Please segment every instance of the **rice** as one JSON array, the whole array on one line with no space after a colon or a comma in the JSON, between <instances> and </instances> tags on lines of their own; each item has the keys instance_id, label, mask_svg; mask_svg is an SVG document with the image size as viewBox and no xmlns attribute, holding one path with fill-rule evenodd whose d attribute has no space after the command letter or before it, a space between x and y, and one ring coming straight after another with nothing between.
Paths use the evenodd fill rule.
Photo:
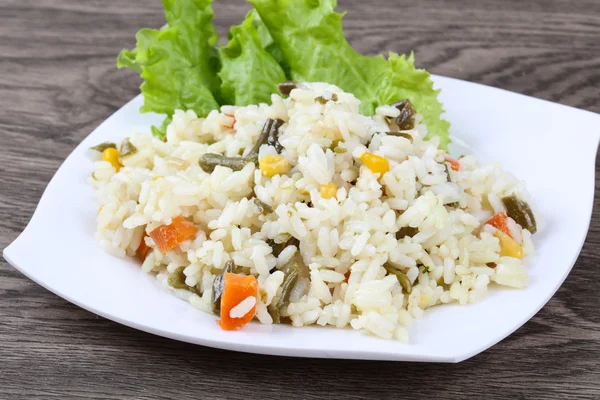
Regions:
<instances>
[{"instance_id":1,"label":"rice","mask_svg":"<svg viewBox=\"0 0 600 400\"><path fill-rule=\"evenodd\" d=\"M279 313L294 326L311 325L349 327L387 339L408 340L408 329L428 308L447 303L471 304L484 298L490 283L520 288L527 285L527 270L521 259L504 256L494 227L484 223L497 212L506 211L500 199L513 194L530 201L523 183L496 164L480 165L473 156L461 157L459 171L448 168L437 138L426 140L427 128L417 114L415 128L405 132L410 138L385 134L389 129L386 119L397 117L399 109L389 106L379 107L372 118L359 114L359 101L352 95L325 83L310 83L293 90L288 98L272 95L272 105L225 106L200 119L193 111L176 111L167 130L167 142L136 132L129 139L139 151L122 159L123 167L118 171L107 161L96 161L90 182L102 207L98 213L96 237L101 247L117 257L134 256L142 240L151 249L141 269L155 274L164 287L201 310L210 312L213 280L231 260L242 273L256 276L260 295L245 300L230 312L238 318L256 306L256 319L265 324L274 323L269 306L282 298L282 286L290 263L300 260L306 268ZM238 171L218 166L209 175L197 163L205 152L236 156L249 153L267 118L280 118L285 122L280 131L281 155L292 165L289 173L267 177L251 162ZM163 255L147 233L181 215L199 228L196 236ZM530 233L509 218L508 229L526 256L534 252ZM366 151L389 161L389 173L372 172L360 159ZM383 265L390 261L413 285L409 294ZM182 267L188 290L170 288L167 277ZM278 153L273 146L261 145L258 159ZM333 182L335 196L326 199L320 189ZM273 210L264 214L255 203L254 197ZM287 243L277 254L272 244ZM323 104L314 100L318 96L331 100ZM406 229L413 229L413 235L398 234Z\"/></svg>"}]
</instances>

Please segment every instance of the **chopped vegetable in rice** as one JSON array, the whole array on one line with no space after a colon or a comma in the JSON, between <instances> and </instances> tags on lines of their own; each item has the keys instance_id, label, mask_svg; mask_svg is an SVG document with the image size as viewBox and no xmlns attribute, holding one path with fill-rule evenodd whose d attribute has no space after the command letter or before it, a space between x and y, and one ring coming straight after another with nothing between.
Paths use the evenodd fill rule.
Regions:
<instances>
[{"instance_id":1,"label":"chopped vegetable in rice","mask_svg":"<svg viewBox=\"0 0 600 400\"><path fill-rule=\"evenodd\" d=\"M222 330L238 330L254 319L263 324L319 325L355 329L387 339L408 340L408 328L431 307L449 303L467 304L482 300L491 284L522 288L527 285L526 257L533 253L532 234L539 229L524 184L497 165L480 165L473 156L451 157L447 152L450 130L428 72L415 67L414 55L365 56L355 51L345 39L335 0L249 0L254 7L241 24L231 28L227 45L218 47L211 0L164 0L166 24L161 30L143 29L138 32L136 48L120 52L117 66L132 69L144 79L141 89L145 101L141 111L165 114L164 122L149 134L133 133L118 144L106 141L89 150L96 163L90 180L99 202L96 237L102 249L119 257L137 257L144 272L153 273L165 288L199 309L215 315Z\"/></svg>"},{"instance_id":2,"label":"chopped vegetable in rice","mask_svg":"<svg viewBox=\"0 0 600 400\"><path fill-rule=\"evenodd\" d=\"M413 127L397 135L398 108L380 106L372 117L359 113L359 99L327 83L297 83L287 96L274 95L272 105L224 106L201 119L192 111L175 111L172 123L167 127L166 142L146 134L131 134L128 146L137 150L130 156L102 157L96 164L92 183L103 206L97 218L97 238L104 249L118 256L138 256L143 270L155 273L166 287L202 310L219 315L221 328L235 331L254 318L263 324L284 323L299 326L318 324L362 330L384 338L408 339L407 328L430 307L453 302L464 304L480 301L492 283L519 288L527 285L527 272L522 260L534 250L530 234L537 229L527 193L518 179L494 165L479 165L471 155L455 161L439 148L439 138L425 139L428 130L416 108ZM314 102L315 97L336 93L337 102ZM234 129L223 123L233 114L236 121ZM103 152L119 150L109 145ZM347 152L332 151L341 147Z\"/></svg>"}]
</instances>

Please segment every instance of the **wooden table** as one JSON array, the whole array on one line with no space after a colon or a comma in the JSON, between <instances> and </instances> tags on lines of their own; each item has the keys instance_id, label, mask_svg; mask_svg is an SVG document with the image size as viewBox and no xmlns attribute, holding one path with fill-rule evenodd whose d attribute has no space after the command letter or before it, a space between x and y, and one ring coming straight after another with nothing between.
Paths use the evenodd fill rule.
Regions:
<instances>
[{"instance_id":1,"label":"wooden table","mask_svg":"<svg viewBox=\"0 0 600 400\"><path fill-rule=\"evenodd\" d=\"M485 393L489 399L522 398L562 399L567 396L600 399L600 309L598 298L600 275L600 219L597 199L589 235L577 264L556 296L529 322L493 349L457 365L299 359L235 353L181 343L133 330L80 309L28 280L4 261L0 260L0 399L157 399L233 399L390 398L476 398ZM48 181L66 156L98 124L138 93L139 80L130 72L115 69L115 56L122 47L131 47L138 28L163 24L159 0L2 0L0 10L0 248L4 248L25 228ZM342 0L340 8L350 11L344 21L352 45L364 52L416 50L418 63L437 74L475 81L600 113L600 3L596 0L460 0L378 1ZM241 20L249 6L240 0L220 1L216 6L218 31L224 36L228 26ZM569 138L576 140L577 132L568 132Z\"/></svg>"}]
</instances>

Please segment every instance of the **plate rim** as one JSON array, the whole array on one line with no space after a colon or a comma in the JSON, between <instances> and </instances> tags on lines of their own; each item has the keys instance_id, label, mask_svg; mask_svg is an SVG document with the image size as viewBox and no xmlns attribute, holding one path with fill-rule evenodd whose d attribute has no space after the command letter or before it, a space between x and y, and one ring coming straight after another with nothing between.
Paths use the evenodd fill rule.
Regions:
<instances>
[{"instance_id":1,"label":"plate rim","mask_svg":"<svg viewBox=\"0 0 600 400\"><path fill-rule=\"evenodd\" d=\"M20 272L47 290L88 311L128 327L172 339L221 349L251 353L300 357L350 359L398 360L398 357L381 358L382 353L366 350L352 351L348 350L343 352L336 350L328 351L323 354L298 354L296 350L290 352L288 347L271 347L254 344L245 344L241 347L226 341L219 341L199 336L193 337L137 323L103 311L75 299L70 295L52 287L34 275L26 268L19 266L18 254L14 254L17 242L27 240L28 231L36 217L52 183L58 173L73 156L84 146L85 142L120 112L139 100L142 95L138 94L114 112L89 133L71 152L59 166L46 186L31 217L23 231L3 250L3 255L7 262ZM545 306L563 284L578 259L588 234L591 223L595 192L591 190L591 199L587 199L586 230L581 239L570 265L561 276L557 284L539 304L530 315L511 329L489 341L487 345L460 354L433 356L429 356L425 359L417 354L402 354L402 361L448 362L455 363L468 359L493 346L504 339L525 324ZM600 120L600 115L592 112L561 104L477 83L446 77L432 75L434 82L447 80L462 84L475 85L482 89L499 91L512 95L520 96L543 102L549 105L569 108L578 112L592 115ZM600 132L588 132L595 137L597 155L600 139ZM595 176L596 172L594 167L592 187L595 187Z\"/></svg>"}]
</instances>

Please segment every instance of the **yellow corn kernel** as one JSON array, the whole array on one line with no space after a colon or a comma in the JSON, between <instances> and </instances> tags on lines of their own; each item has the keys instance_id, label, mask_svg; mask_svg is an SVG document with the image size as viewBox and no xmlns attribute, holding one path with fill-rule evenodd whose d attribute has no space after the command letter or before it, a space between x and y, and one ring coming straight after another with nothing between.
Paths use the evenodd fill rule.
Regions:
<instances>
[{"instance_id":1,"label":"yellow corn kernel","mask_svg":"<svg viewBox=\"0 0 600 400\"><path fill-rule=\"evenodd\" d=\"M419 297L419 307L423 309L427 307L429 303L429 299L427 295L423 293L421 293Z\"/></svg>"},{"instance_id":2,"label":"yellow corn kernel","mask_svg":"<svg viewBox=\"0 0 600 400\"><path fill-rule=\"evenodd\" d=\"M338 188L336 184L332 183L327 183L329 184L323 185L320 188L320 192L321 196L325 199L329 199L333 197L336 197L337 191Z\"/></svg>"},{"instance_id":3,"label":"yellow corn kernel","mask_svg":"<svg viewBox=\"0 0 600 400\"><path fill-rule=\"evenodd\" d=\"M119 152L117 149L113 148L108 148L103 151L102 155L102 159L109 162L116 170L118 172L122 166L119 161Z\"/></svg>"},{"instance_id":4,"label":"yellow corn kernel","mask_svg":"<svg viewBox=\"0 0 600 400\"><path fill-rule=\"evenodd\" d=\"M523 258L523 251L521 246L512 238L508 235L501 231L497 230L494 234L499 240L501 249L500 252L500 256L504 256L516 258L521 259Z\"/></svg>"},{"instance_id":5,"label":"yellow corn kernel","mask_svg":"<svg viewBox=\"0 0 600 400\"><path fill-rule=\"evenodd\" d=\"M288 160L281 156L277 155L268 155L259 160L259 168L263 176L271 177L280 174L285 174L290 171L290 166Z\"/></svg>"},{"instance_id":6,"label":"yellow corn kernel","mask_svg":"<svg viewBox=\"0 0 600 400\"><path fill-rule=\"evenodd\" d=\"M379 173L381 178L384 174L390 170L389 161L385 158L368 152L364 152L360 157L360 160L374 173Z\"/></svg>"}]
</instances>

